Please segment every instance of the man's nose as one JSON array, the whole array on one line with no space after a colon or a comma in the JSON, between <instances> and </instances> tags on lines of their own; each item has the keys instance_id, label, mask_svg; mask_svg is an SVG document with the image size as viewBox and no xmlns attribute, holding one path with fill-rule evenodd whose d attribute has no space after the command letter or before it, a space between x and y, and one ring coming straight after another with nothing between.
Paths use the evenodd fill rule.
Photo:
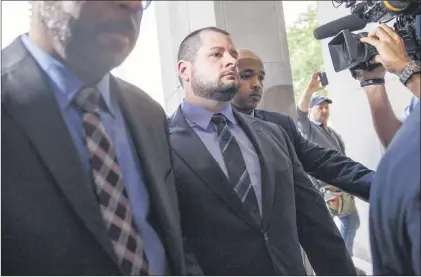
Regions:
<instances>
[{"instance_id":1,"label":"man's nose","mask_svg":"<svg viewBox=\"0 0 421 277\"><path fill-rule=\"evenodd\" d=\"M226 67L236 67L238 66L238 62L237 58L233 57L231 54L227 53L226 56Z\"/></svg>"},{"instance_id":2,"label":"man's nose","mask_svg":"<svg viewBox=\"0 0 421 277\"><path fill-rule=\"evenodd\" d=\"M252 86L254 90L261 90L263 86L261 81L257 78L254 78L253 81Z\"/></svg>"}]
</instances>

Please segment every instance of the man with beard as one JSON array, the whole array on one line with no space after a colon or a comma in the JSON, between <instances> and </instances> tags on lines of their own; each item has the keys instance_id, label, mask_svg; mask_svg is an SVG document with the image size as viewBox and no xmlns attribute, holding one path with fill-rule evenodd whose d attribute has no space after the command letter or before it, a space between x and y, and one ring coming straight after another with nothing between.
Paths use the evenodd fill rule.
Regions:
<instances>
[{"instance_id":1,"label":"man with beard","mask_svg":"<svg viewBox=\"0 0 421 277\"><path fill-rule=\"evenodd\" d=\"M173 149L173 162L180 207L182 230L189 248L194 252L198 263L205 275L305 275L300 249L300 242L307 253L316 273L322 275L356 275L355 270L342 238L327 210L323 200L306 175L284 130L278 126L242 114L232 109L230 102L238 88L237 52L229 34L225 31L214 27L209 27L192 32L181 43L178 54L178 73L186 93L186 98L170 119L170 138Z\"/></svg>"},{"instance_id":2,"label":"man with beard","mask_svg":"<svg viewBox=\"0 0 421 277\"><path fill-rule=\"evenodd\" d=\"M293 144L296 153L305 171L309 174L318 179L341 188L350 193L368 201L371 182L374 172L361 165L335 150L325 148L306 139L298 130L292 118L285 114L273 112L257 109L257 106L262 99L265 74L263 63L257 55L250 50L242 49L238 51L239 84L239 88L232 101L232 105L236 110L262 120L279 125L285 130Z\"/></svg>"},{"instance_id":3,"label":"man with beard","mask_svg":"<svg viewBox=\"0 0 421 277\"><path fill-rule=\"evenodd\" d=\"M145 1L33 1L31 31L19 37L2 51L2 96L1 111L2 133L2 221L2 275L109 275L186 274L177 201L171 162L166 115L160 105L139 89L109 74L110 70L120 65L132 50L137 40L142 14L149 3Z\"/></svg>"}]
</instances>

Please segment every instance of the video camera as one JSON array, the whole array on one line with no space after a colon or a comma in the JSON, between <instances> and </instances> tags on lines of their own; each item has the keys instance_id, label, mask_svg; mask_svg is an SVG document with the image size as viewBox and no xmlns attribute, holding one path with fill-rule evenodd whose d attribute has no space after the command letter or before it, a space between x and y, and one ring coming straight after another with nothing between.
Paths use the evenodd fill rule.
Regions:
<instances>
[{"instance_id":1,"label":"video camera","mask_svg":"<svg viewBox=\"0 0 421 277\"><path fill-rule=\"evenodd\" d=\"M378 54L376 48L368 44L360 42L360 38L368 35L367 31L355 34L350 32L365 28L367 23L385 23L395 19L394 28L400 37L401 36L404 42L408 56L415 61L421 61L420 47L421 43L420 25L421 23L421 0L393 1L384 0L380 1L366 1L358 2L355 0L333 0L332 3L337 3L336 8L345 3L345 7L351 9L351 15L333 21L319 27L314 30L314 37L318 40L334 36L328 45L334 69L337 72L348 69L354 74L356 70L369 70L378 66L369 62L374 56Z\"/></svg>"}]
</instances>

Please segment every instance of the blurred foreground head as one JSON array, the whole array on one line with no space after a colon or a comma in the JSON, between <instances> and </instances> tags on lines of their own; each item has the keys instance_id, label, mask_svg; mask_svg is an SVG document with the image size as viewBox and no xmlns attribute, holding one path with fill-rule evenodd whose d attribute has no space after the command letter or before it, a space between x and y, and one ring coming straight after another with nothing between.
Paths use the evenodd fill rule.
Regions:
<instances>
[{"instance_id":1,"label":"blurred foreground head","mask_svg":"<svg viewBox=\"0 0 421 277\"><path fill-rule=\"evenodd\" d=\"M32 9L31 28L29 33L30 39L45 51L53 55L64 63L80 78L86 82L98 80L112 69L120 65L133 49L138 37L142 14L151 1L32 1Z\"/></svg>"}]
</instances>

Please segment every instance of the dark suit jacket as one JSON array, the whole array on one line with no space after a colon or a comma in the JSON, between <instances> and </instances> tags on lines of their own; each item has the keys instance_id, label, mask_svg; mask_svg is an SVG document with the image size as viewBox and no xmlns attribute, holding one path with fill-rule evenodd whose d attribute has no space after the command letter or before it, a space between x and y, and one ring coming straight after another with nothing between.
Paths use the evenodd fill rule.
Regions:
<instances>
[{"instance_id":1,"label":"dark suit jacket","mask_svg":"<svg viewBox=\"0 0 421 277\"><path fill-rule=\"evenodd\" d=\"M256 118L279 125L286 131L295 149L295 151L305 171L317 179L329 184L336 186L349 193L359 197L368 202L369 197L371 182L375 174L374 172L368 169L361 164L356 162L337 151L325 148L308 140L301 135L291 117L284 114L255 109L254 113Z\"/></svg>"},{"instance_id":2,"label":"dark suit jacket","mask_svg":"<svg viewBox=\"0 0 421 277\"><path fill-rule=\"evenodd\" d=\"M1 190L2 212L1 220L2 242L2 274L10 275L121 275L111 243L106 232L96 199L90 183L84 176L79 156L52 92L41 70L18 38L2 52L2 91L1 98L2 148L2 174ZM150 222L160 237L166 250L170 269L173 274L182 275L186 274L183 251L177 199L171 163L167 120L163 109L145 93L137 88L121 80L111 78L111 92L116 93L123 114L133 139L146 180L151 206Z\"/></svg>"},{"instance_id":3,"label":"dark suit jacket","mask_svg":"<svg viewBox=\"0 0 421 277\"><path fill-rule=\"evenodd\" d=\"M342 238L317 190L313 187L297 158L292 145L284 131L279 126L235 112L237 120L254 145L259 156L262 176L262 206L263 212L261 224L256 223L249 213L245 211L241 202L229 183L225 175L192 128L188 125L180 107L171 118L170 127L170 138L174 153L174 171L180 207L182 230L205 275L305 275L300 249L300 243L306 251L315 271L322 275L355 275L355 270Z\"/></svg>"}]
</instances>

